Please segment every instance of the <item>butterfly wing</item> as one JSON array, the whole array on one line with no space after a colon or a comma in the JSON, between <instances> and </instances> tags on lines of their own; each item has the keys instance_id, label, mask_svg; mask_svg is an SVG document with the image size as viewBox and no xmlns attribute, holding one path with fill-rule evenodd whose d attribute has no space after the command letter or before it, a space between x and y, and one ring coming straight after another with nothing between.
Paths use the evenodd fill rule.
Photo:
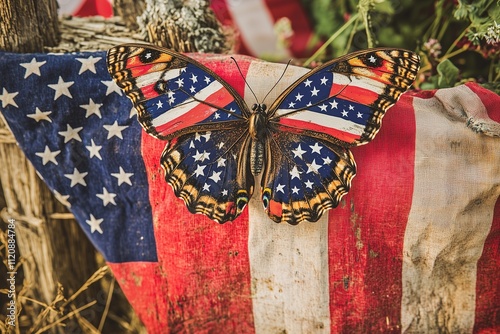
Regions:
<instances>
[{"instance_id":1,"label":"butterfly wing","mask_svg":"<svg viewBox=\"0 0 500 334\"><path fill-rule=\"evenodd\" d=\"M275 131L272 140L267 141L266 152L273 152L267 156L266 166L261 181L264 207L270 218L276 222L285 222L294 225L304 221L316 222L326 210L336 207L342 197L349 191L352 179L356 172L356 165L349 149L323 140L303 135L281 131Z\"/></svg>"},{"instance_id":2,"label":"butterfly wing","mask_svg":"<svg viewBox=\"0 0 500 334\"><path fill-rule=\"evenodd\" d=\"M280 95L270 108L270 119L280 130L298 132L345 146L351 146L365 144L372 140L381 127L382 119L385 113L413 83L419 68L419 57L412 52L395 49L372 49L349 54L341 58L326 63L314 69L299 79Z\"/></svg>"},{"instance_id":3,"label":"butterfly wing","mask_svg":"<svg viewBox=\"0 0 500 334\"><path fill-rule=\"evenodd\" d=\"M242 99L234 89L216 74L200 63L186 56L166 49L148 45L132 44L124 44L110 49L107 56L108 70L117 84L132 101L138 113L138 119L146 132L155 137L168 141L160 160L165 172L165 179L172 187L176 196L182 198L190 212L203 214L220 223L233 220L241 213L253 192L254 180L248 165L250 140L247 122L249 111Z\"/></svg>"},{"instance_id":4,"label":"butterfly wing","mask_svg":"<svg viewBox=\"0 0 500 334\"><path fill-rule=\"evenodd\" d=\"M254 184L254 179L249 169L248 162L248 157L250 142L250 138L242 127L230 130L201 132L194 135L184 135L169 141L161 157L161 162L165 172L165 179L172 187L176 196L183 199L189 211L193 213L201 213L220 223L234 220L242 212L252 195Z\"/></svg>"},{"instance_id":5,"label":"butterfly wing","mask_svg":"<svg viewBox=\"0 0 500 334\"><path fill-rule=\"evenodd\" d=\"M342 197L349 191L352 179L356 172L355 162L348 148L370 142L379 130L385 113L411 85L415 79L419 66L418 56L408 51L389 49L372 49L351 54L329 62L311 71L300 78L279 96L269 110L270 133L267 145L268 154L266 158L267 165L261 180L263 202L268 214L274 221L295 224L304 221L317 221L326 210L336 207Z\"/></svg>"},{"instance_id":6,"label":"butterfly wing","mask_svg":"<svg viewBox=\"0 0 500 334\"><path fill-rule=\"evenodd\" d=\"M171 139L187 133L194 133L200 131L209 131L213 129L229 129L235 126L234 122L244 122L249 112L243 100L236 91L216 74L200 63L188 57L170 50L150 45L132 44L125 44L109 49L107 56L108 70L114 80L132 101L138 113L138 119L146 132L160 139Z\"/></svg>"}]
</instances>

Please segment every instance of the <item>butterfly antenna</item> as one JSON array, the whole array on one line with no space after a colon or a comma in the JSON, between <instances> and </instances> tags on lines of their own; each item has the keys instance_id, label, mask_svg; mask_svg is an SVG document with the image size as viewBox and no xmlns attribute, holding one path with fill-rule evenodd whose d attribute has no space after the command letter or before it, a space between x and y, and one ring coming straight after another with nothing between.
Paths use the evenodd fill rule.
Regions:
<instances>
[{"instance_id":1,"label":"butterfly antenna","mask_svg":"<svg viewBox=\"0 0 500 334\"><path fill-rule=\"evenodd\" d=\"M230 58L234 61L238 70L246 85L250 90L254 97L257 103L259 103L258 99L257 99L256 95L246 80L246 79L241 70L235 58L233 57Z\"/></svg>"},{"instance_id":2,"label":"butterfly antenna","mask_svg":"<svg viewBox=\"0 0 500 334\"><path fill-rule=\"evenodd\" d=\"M287 63L286 66L281 75L273 86L268 92L262 101L265 101L267 97L270 93L277 85L283 77L287 70L287 69L291 62L291 58Z\"/></svg>"}]
</instances>

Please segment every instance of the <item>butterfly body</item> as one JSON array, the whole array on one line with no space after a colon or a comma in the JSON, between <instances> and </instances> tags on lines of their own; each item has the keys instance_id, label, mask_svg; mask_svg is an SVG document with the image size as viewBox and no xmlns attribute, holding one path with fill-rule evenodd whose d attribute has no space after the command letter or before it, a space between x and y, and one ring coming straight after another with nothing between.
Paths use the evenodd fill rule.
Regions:
<instances>
[{"instance_id":1,"label":"butterfly body","mask_svg":"<svg viewBox=\"0 0 500 334\"><path fill-rule=\"evenodd\" d=\"M267 139L267 131L268 121L266 111L266 104L254 104L252 111L248 120L248 132L252 139L250 155L251 172L254 176L258 176L262 170L264 162L264 143Z\"/></svg>"},{"instance_id":2,"label":"butterfly body","mask_svg":"<svg viewBox=\"0 0 500 334\"><path fill-rule=\"evenodd\" d=\"M408 51L393 49L375 49L357 52L329 62L301 76L280 94L269 108L263 103L257 103L250 109L241 96L225 81L210 69L190 58L172 51L148 45L128 44L111 48L108 54L108 69L114 79L132 101L138 112L138 120L148 133L167 142L160 160L165 172L165 179L173 188L175 195L183 199L189 211L203 214L220 223L233 220L243 212L255 190L255 175L260 179L260 196L265 210L272 221L292 224L317 221L324 212L337 206L349 189L356 172L356 166L349 148L371 141L380 128L382 118L387 110L412 83L418 70L419 57Z\"/></svg>"}]
</instances>

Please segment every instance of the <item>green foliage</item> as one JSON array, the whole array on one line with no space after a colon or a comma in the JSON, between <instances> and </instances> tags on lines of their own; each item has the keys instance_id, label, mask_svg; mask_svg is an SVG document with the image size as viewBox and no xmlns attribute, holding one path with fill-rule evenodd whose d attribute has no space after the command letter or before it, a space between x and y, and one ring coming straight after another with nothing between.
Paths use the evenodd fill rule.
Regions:
<instances>
[{"instance_id":1,"label":"green foliage","mask_svg":"<svg viewBox=\"0 0 500 334\"><path fill-rule=\"evenodd\" d=\"M437 84L439 89L440 88L453 87L458 80L459 69L448 59L446 59L439 63L436 67L438 74L438 79Z\"/></svg>"},{"instance_id":2,"label":"green foliage","mask_svg":"<svg viewBox=\"0 0 500 334\"><path fill-rule=\"evenodd\" d=\"M500 76L500 6L497 0L423 0L419 1L401 0L303 0L303 5L309 12L314 24L315 32L321 40L327 41L319 51L306 61L306 65L315 60L322 60L337 57L348 52L375 46L398 47L417 51L422 59L422 66L416 87L426 89L445 88L460 84L466 81L476 81L498 92Z\"/></svg>"}]
</instances>

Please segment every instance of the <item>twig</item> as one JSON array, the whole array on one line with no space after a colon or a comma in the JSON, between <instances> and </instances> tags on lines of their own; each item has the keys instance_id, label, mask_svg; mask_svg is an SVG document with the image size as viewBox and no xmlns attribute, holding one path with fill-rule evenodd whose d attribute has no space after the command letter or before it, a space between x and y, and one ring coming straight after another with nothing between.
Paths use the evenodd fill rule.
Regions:
<instances>
[{"instance_id":1,"label":"twig","mask_svg":"<svg viewBox=\"0 0 500 334\"><path fill-rule=\"evenodd\" d=\"M311 57L304 62L303 66L305 67L309 66L311 62L315 60L328 46L330 44L341 34L356 20L358 19L359 15L360 14L356 13L341 27L316 51Z\"/></svg>"}]
</instances>

